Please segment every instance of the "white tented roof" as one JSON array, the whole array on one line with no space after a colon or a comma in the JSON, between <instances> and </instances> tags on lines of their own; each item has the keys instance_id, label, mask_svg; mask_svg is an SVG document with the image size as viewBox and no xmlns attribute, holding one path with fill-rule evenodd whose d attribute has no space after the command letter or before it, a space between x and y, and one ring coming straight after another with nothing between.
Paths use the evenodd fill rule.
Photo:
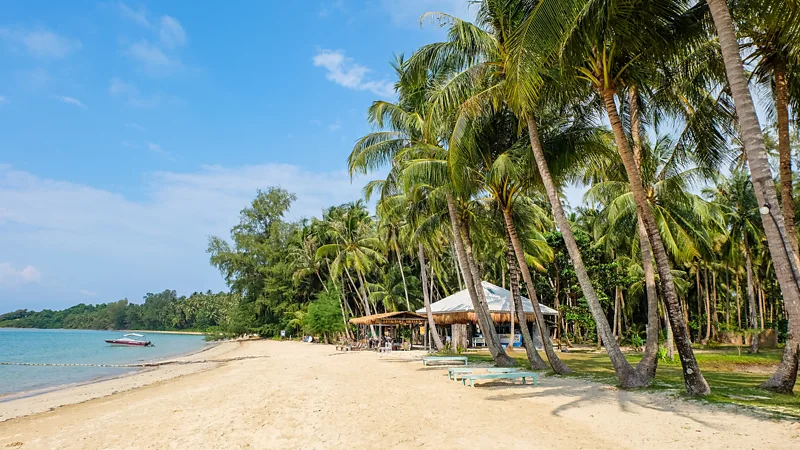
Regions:
<instances>
[{"instance_id":1,"label":"white tented roof","mask_svg":"<svg viewBox=\"0 0 800 450\"><path fill-rule=\"evenodd\" d=\"M473 312L474 310L468 291L465 289L432 304L431 305L432 313ZM510 312L511 296L510 291L485 281L481 281L490 312ZM531 301L527 297L522 297L523 309L526 313L533 313L533 308ZM558 315L557 311L540 303L540 308L543 315ZM425 314L426 312L424 306L415 312Z\"/></svg>"}]
</instances>

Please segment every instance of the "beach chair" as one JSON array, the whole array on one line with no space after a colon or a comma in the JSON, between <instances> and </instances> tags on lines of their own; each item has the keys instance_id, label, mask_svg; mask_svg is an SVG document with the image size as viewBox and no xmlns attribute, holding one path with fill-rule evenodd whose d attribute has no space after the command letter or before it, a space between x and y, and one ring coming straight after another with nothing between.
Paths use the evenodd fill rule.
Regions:
<instances>
[{"instance_id":1,"label":"beach chair","mask_svg":"<svg viewBox=\"0 0 800 450\"><path fill-rule=\"evenodd\" d=\"M439 356L426 356L422 358L424 367L433 362L442 363L448 363L463 362L463 365L468 365L468 358L464 356L445 356L447 357Z\"/></svg>"},{"instance_id":2,"label":"beach chair","mask_svg":"<svg viewBox=\"0 0 800 450\"><path fill-rule=\"evenodd\" d=\"M465 374L461 377L462 385L466 386L469 379L470 387L474 387L475 380L487 380L508 379L513 380L518 379L522 379L522 384L526 384L526 379L532 379L535 387L538 383L538 375L533 372L510 372L506 373L497 373L475 374Z\"/></svg>"},{"instance_id":3,"label":"beach chair","mask_svg":"<svg viewBox=\"0 0 800 450\"><path fill-rule=\"evenodd\" d=\"M377 351L380 353L388 353L392 352L393 348L392 343L393 342L387 341L385 345L381 347L378 347Z\"/></svg>"}]
</instances>

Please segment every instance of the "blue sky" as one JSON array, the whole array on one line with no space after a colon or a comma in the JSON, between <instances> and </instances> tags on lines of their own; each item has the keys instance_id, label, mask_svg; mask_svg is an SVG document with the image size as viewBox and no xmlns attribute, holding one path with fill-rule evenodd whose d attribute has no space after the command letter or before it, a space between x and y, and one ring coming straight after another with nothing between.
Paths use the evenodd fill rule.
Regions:
<instances>
[{"instance_id":1,"label":"blue sky","mask_svg":"<svg viewBox=\"0 0 800 450\"><path fill-rule=\"evenodd\" d=\"M323 207L359 198L363 179L351 184L344 165L355 139L369 131L364 114L372 100L391 97L391 57L442 37L442 31L433 25L419 26L418 18L424 11L439 10L465 17L470 14L463 0L298 1L292 2L232 1L213 9L183 1L133 2L0 0L0 137L0 310L58 308L80 302L95 303L127 298L138 302L145 293L175 288L179 293L226 288L217 271L209 266L205 251L208 234L225 236L257 189L277 184L299 195L290 218L318 215Z\"/></svg>"}]
</instances>

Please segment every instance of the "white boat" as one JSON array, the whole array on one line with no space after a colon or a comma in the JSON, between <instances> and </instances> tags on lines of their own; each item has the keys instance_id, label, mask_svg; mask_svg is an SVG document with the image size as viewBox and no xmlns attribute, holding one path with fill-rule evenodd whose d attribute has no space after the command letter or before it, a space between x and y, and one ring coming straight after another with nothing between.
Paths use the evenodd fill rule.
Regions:
<instances>
[{"instance_id":1,"label":"white boat","mask_svg":"<svg viewBox=\"0 0 800 450\"><path fill-rule=\"evenodd\" d=\"M139 334L135 333L129 333L118 339L105 340L105 342L110 344L113 346L129 346L142 347L155 346L152 342L146 339L144 335Z\"/></svg>"}]
</instances>

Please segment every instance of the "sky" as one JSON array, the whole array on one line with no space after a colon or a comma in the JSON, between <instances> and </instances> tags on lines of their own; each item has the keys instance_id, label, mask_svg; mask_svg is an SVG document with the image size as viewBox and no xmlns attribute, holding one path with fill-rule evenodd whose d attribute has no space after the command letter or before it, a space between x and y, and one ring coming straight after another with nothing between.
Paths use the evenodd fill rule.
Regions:
<instances>
[{"instance_id":1,"label":"sky","mask_svg":"<svg viewBox=\"0 0 800 450\"><path fill-rule=\"evenodd\" d=\"M278 185L298 195L287 218L319 216L323 208L359 198L366 179L349 180L345 160L357 138L371 131L366 121L366 110L374 99L392 99L393 56L445 37L433 23L420 27L419 16L426 11L442 11L469 18L471 13L463 0L379 0L271 2L229 1L214 9L183 1L0 1L0 240L0 313L17 309L63 308L77 303L102 303L125 298L138 303L145 293L175 288L179 294L227 288L218 271L209 265L206 248L209 235L226 236L258 189Z\"/></svg>"}]
</instances>

